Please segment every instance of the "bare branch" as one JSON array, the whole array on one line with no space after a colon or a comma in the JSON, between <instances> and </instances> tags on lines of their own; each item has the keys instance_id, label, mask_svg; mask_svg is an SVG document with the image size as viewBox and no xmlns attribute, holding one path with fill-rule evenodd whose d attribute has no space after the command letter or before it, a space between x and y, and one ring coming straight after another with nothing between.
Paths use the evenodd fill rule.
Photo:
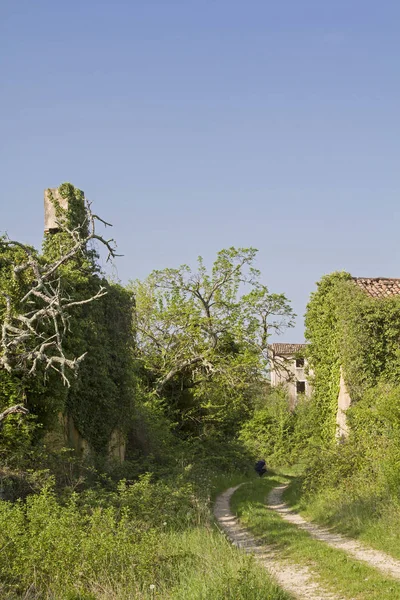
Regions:
<instances>
[{"instance_id":1,"label":"bare branch","mask_svg":"<svg viewBox=\"0 0 400 600\"><path fill-rule=\"evenodd\" d=\"M108 294L106 288L102 285L97 292L86 299L76 300L63 294L60 268L86 252L89 241L96 240L108 249L108 260L116 256L116 245L114 239L105 239L96 232L96 222L111 225L91 212L91 203L85 200L86 206L85 216L82 223L71 230L63 217L58 220L59 231L66 234L66 247L60 250L60 256L52 262L44 264L32 248L21 243L7 238L0 238L0 248L8 248L22 251L26 258L22 263L16 264L7 260L11 268L12 275L17 281L24 272L24 285L27 278L31 281L29 289L21 299L13 304L10 294L0 290L0 301L3 297L4 312L2 316L0 346L0 367L11 373L15 371L33 376L41 363L45 373L52 369L59 373L65 385L70 386L66 371L76 374L85 354L77 358L65 356L63 345L72 308L88 304Z\"/></svg>"},{"instance_id":2,"label":"bare branch","mask_svg":"<svg viewBox=\"0 0 400 600\"><path fill-rule=\"evenodd\" d=\"M168 382L176 375L180 373L189 367L194 365L198 363L204 362L203 356L197 356L183 361L176 366L168 372L158 384L156 388L157 393L160 393Z\"/></svg>"},{"instance_id":3,"label":"bare branch","mask_svg":"<svg viewBox=\"0 0 400 600\"><path fill-rule=\"evenodd\" d=\"M4 421L9 415L13 414L17 414L17 413L25 415L29 414L29 410L25 407L24 406L19 404L8 408L1 413L0 414L0 431L4 425Z\"/></svg>"}]
</instances>

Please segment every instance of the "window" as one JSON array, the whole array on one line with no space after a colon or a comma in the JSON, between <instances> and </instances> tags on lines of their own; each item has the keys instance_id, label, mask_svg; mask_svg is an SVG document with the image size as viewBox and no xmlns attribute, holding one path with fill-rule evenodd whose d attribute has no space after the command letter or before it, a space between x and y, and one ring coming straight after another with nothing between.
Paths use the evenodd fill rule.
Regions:
<instances>
[{"instance_id":1,"label":"window","mask_svg":"<svg viewBox=\"0 0 400 600\"><path fill-rule=\"evenodd\" d=\"M297 358L295 362L296 362L296 368L304 368L304 358Z\"/></svg>"},{"instance_id":2,"label":"window","mask_svg":"<svg viewBox=\"0 0 400 600\"><path fill-rule=\"evenodd\" d=\"M306 389L305 391L306 382L304 381L297 381L296 384L296 390L297 394L305 393Z\"/></svg>"}]
</instances>

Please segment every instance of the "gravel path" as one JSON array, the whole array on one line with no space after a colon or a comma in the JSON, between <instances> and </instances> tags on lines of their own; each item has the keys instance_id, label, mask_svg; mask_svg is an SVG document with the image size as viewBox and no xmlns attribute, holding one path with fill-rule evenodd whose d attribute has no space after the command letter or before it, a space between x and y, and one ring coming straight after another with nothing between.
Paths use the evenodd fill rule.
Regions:
<instances>
[{"instance_id":1,"label":"gravel path","mask_svg":"<svg viewBox=\"0 0 400 600\"><path fill-rule=\"evenodd\" d=\"M305 567L279 559L270 546L266 545L261 545L239 524L238 519L230 512L230 499L233 494L241 485L228 489L217 498L214 508L214 514L220 525L232 543L247 552L253 554L258 562L267 569L281 587L300 600L344 600L342 596L336 595L324 589L314 581L312 573ZM279 503L279 493L277 492L271 500L271 507L279 511L283 505Z\"/></svg>"},{"instance_id":2,"label":"gravel path","mask_svg":"<svg viewBox=\"0 0 400 600\"><path fill-rule=\"evenodd\" d=\"M324 542L330 546L344 551L356 559L367 563L371 566L397 579L400 579L400 561L395 559L384 553L364 546L360 543L351 539L347 538L342 535L334 533L327 529L308 522L299 515L291 510L289 506L282 501L282 494L288 485L282 485L273 489L268 497L268 507L278 512L283 519L308 532L314 538Z\"/></svg>"}]
</instances>

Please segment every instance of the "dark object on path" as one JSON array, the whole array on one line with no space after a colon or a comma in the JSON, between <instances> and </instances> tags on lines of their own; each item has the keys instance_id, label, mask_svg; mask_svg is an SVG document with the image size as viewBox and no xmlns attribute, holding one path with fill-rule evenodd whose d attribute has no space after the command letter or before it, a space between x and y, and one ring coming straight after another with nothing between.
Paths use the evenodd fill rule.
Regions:
<instances>
[{"instance_id":1,"label":"dark object on path","mask_svg":"<svg viewBox=\"0 0 400 600\"><path fill-rule=\"evenodd\" d=\"M261 478L266 472L267 472L265 460L259 460L256 464L255 466L255 470Z\"/></svg>"}]
</instances>

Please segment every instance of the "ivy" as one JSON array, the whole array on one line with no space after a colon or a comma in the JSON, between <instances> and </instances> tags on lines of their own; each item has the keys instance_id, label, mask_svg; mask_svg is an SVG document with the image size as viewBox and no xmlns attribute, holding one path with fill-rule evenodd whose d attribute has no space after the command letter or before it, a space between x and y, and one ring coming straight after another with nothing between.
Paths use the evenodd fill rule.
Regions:
<instances>
[{"instance_id":1,"label":"ivy","mask_svg":"<svg viewBox=\"0 0 400 600\"><path fill-rule=\"evenodd\" d=\"M323 277L318 284L317 291L312 294L306 313L306 338L309 342L307 349L307 355L311 371L314 390L314 401L317 411L316 433L324 442L329 443L335 439L337 405L341 368L348 391L354 403L360 400L368 390L374 387L381 381L400 383L400 297L392 297L381 299L372 298L356 286L350 275L344 272L337 272Z\"/></svg>"},{"instance_id":2,"label":"ivy","mask_svg":"<svg viewBox=\"0 0 400 600\"><path fill-rule=\"evenodd\" d=\"M306 327L305 336L309 343L307 349L307 357L312 373L313 396L318 416L316 427L315 436L319 437L326 442L335 437L335 421L340 379L340 372L341 360L338 345L338 315L337 292L338 286L343 282L350 280L351 276L347 273L334 273L324 277L317 285L317 291L312 294L307 309L305 323Z\"/></svg>"},{"instance_id":3,"label":"ivy","mask_svg":"<svg viewBox=\"0 0 400 600\"><path fill-rule=\"evenodd\" d=\"M97 261L97 254L92 248L86 248L85 252L66 268L62 268L62 284L66 292L77 300L86 298L88 294L94 295L101 285L108 293L93 303L78 306L74 309L69 323L70 333L66 345L72 356L87 353L80 367L78 378L72 383L71 388L65 391L63 412L70 416L79 432L97 454L105 454L112 432L116 429L125 430L132 402L133 376L131 343L132 345L132 305L131 294L120 285L108 282L101 273ZM66 182L58 188L59 195L68 200L67 209L63 209L54 196L51 198L55 206L57 218L65 220L71 230L85 222L85 208L83 192ZM66 243L71 243L62 232L46 234L43 246L43 260L54 259ZM86 232L82 231L80 235L84 236Z\"/></svg>"},{"instance_id":4,"label":"ivy","mask_svg":"<svg viewBox=\"0 0 400 600\"><path fill-rule=\"evenodd\" d=\"M76 306L70 312L68 322L68 334L65 339L65 353L70 357L86 355L80 367L77 378L72 380L70 389L63 385L58 375L39 366L36 377L22 376L0 371L0 408L21 402L26 403L31 414L35 416L38 424L37 432L45 433L58 428L60 412L72 419L76 428L97 455L106 454L112 432L117 428L123 432L127 429L134 396L134 374L132 354L132 295L120 285L108 282L100 270L95 249L87 246L81 253L60 267L54 276L57 281L59 276L63 296L78 301L95 295L102 286L107 293L94 302ZM55 207L57 219L65 224L71 233L81 227L81 238L86 236L87 219L83 192L68 182L58 187L58 194L49 195ZM0 290L8 295L16 307L32 283L25 272L16 280L12 275L13 265L23 262L26 257L19 249L0 246ZM43 265L53 262L69 249L75 241L66 231L53 231L45 234L41 255L32 249ZM5 307L4 296L0 294L0 326ZM67 209L63 208L57 199L59 195L67 200Z\"/></svg>"},{"instance_id":5,"label":"ivy","mask_svg":"<svg viewBox=\"0 0 400 600\"><path fill-rule=\"evenodd\" d=\"M97 453L104 453L113 430L126 431L132 407L134 377L131 348L132 340L131 313L131 295L120 286L102 281L108 293L95 304L83 306L76 315L71 326L74 347L88 353L81 366L78 378L69 391L66 401L66 411L72 418L77 429Z\"/></svg>"}]
</instances>

